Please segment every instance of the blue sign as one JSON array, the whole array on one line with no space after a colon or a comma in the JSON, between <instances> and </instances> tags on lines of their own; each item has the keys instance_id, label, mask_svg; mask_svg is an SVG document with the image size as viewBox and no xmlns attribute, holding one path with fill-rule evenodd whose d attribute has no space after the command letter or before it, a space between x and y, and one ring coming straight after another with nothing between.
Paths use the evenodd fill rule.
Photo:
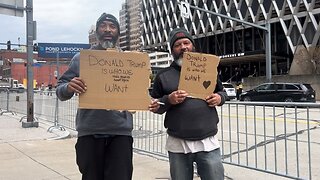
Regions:
<instances>
[{"instance_id":1,"label":"blue sign","mask_svg":"<svg viewBox=\"0 0 320 180\"><path fill-rule=\"evenodd\" d=\"M90 44L76 44L58 43L38 43L38 56L44 58L55 58L59 56L59 58L72 58L76 53L80 52L80 50L84 49L88 49L90 48Z\"/></svg>"}]
</instances>

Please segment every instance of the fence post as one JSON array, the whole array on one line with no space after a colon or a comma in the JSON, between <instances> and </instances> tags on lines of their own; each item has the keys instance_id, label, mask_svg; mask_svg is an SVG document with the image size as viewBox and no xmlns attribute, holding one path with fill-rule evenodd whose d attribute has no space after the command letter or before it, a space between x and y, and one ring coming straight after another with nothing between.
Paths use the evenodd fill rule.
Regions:
<instances>
[{"instance_id":1,"label":"fence post","mask_svg":"<svg viewBox=\"0 0 320 180\"><path fill-rule=\"evenodd\" d=\"M10 114L15 115L15 113L14 112L9 110L9 88L6 89L7 95L7 99L6 110L1 112L0 115L3 115L5 113L12 113Z\"/></svg>"},{"instance_id":2,"label":"fence post","mask_svg":"<svg viewBox=\"0 0 320 180\"><path fill-rule=\"evenodd\" d=\"M66 130L63 126L59 125L59 115L58 117L59 113L59 100L57 96L56 97L55 114L54 119L55 117L54 121L54 125L48 128L48 131L51 132L52 132L53 129L60 129L62 131L66 131ZM56 54L56 72L57 70L56 79L58 80L60 76L59 73L59 51L57 51Z\"/></svg>"},{"instance_id":3,"label":"fence post","mask_svg":"<svg viewBox=\"0 0 320 180\"><path fill-rule=\"evenodd\" d=\"M49 127L47 131L50 132L52 132L53 129L58 129L62 131L66 131L66 129L62 126L59 124L59 100L57 96L56 97L55 108L54 121L54 125L50 127Z\"/></svg>"}]
</instances>

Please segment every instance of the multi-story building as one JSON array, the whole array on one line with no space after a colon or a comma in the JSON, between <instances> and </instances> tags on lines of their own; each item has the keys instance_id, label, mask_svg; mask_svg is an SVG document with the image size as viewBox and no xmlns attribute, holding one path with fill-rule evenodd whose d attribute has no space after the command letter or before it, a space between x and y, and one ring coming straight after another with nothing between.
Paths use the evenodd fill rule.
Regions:
<instances>
[{"instance_id":1,"label":"multi-story building","mask_svg":"<svg viewBox=\"0 0 320 180\"><path fill-rule=\"evenodd\" d=\"M127 2L123 3L122 8L120 12L120 47L124 50L140 50L141 48L141 24L142 26L141 15L142 1L140 0L127 0L125 1Z\"/></svg>"},{"instance_id":2,"label":"multi-story building","mask_svg":"<svg viewBox=\"0 0 320 180\"><path fill-rule=\"evenodd\" d=\"M142 5L142 0L126 0L126 2L122 4L122 8L119 13L120 17L120 34L119 41L120 47L124 50L142 50L141 31L143 24L141 17L142 13L141 11ZM151 66L153 68L161 68L168 67L172 61L171 56L166 52L155 52L151 51L149 54Z\"/></svg>"},{"instance_id":3,"label":"multi-story building","mask_svg":"<svg viewBox=\"0 0 320 180\"><path fill-rule=\"evenodd\" d=\"M96 26L94 25L92 25L89 30L88 32L89 36L88 34L89 42L89 44L92 46L94 46L98 44L98 40L96 36Z\"/></svg>"},{"instance_id":4,"label":"multi-story building","mask_svg":"<svg viewBox=\"0 0 320 180\"><path fill-rule=\"evenodd\" d=\"M124 50L129 50L129 42L130 38L129 33L129 21L127 3L123 3L122 6L122 8L119 13L119 17L120 29L119 43L120 47Z\"/></svg>"},{"instance_id":5,"label":"multi-story building","mask_svg":"<svg viewBox=\"0 0 320 180\"><path fill-rule=\"evenodd\" d=\"M170 65L172 62L172 58L170 54L166 52L162 52L154 51L155 52L150 52L149 55L151 67L155 67L164 68L170 66Z\"/></svg>"},{"instance_id":6,"label":"multi-story building","mask_svg":"<svg viewBox=\"0 0 320 180\"><path fill-rule=\"evenodd\" d=\"M265 41L266 36L264 30L259 29L223 18L215 16L203 11L191 8L189 19L181 17L180 12L179 1L175 0L166 0L162 1L154 0L142 0L142 18L143 22L142 35L143 49L154 50L169 51L168 46L168 36L170 31L174 28L179 27L183 27L188 30L195 39L195 44L200 52L217 55L221 57L219 68L222 75L223 81L238 81L245 77L258 76L263 76L266 74ZM229 0L216 0L212 1L200 0L196 1L190 0L186 0L190 5L218 13L263 26L265 26L266 22L271 23L271 38L272 64L271 69L273 75L283 75L288 74L293 75L320 74L319 40L320 34L320 1L318 0L248 0L233 1Z\"/></svg>"}]
</instances>

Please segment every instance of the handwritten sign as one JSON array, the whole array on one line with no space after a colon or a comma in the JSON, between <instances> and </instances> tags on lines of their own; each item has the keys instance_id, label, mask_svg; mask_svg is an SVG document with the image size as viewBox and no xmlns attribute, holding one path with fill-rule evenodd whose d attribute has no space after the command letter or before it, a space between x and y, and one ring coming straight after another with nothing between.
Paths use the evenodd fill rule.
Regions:
<instances>
[{"instance_id":1,"label":"handwritten sign","mask_svg":"<svg viewBox=\"0 0 320 180\"><path fill-rule=\"evenodd\" d=\"M219 57L213 55L198 53L190 52L186 52L183 57L183 61L181 71L179 85L179 89L187 91L190 96L197 98L203 99L207 96L211 94L215 89L217 78L217 67L220 61Z\"/></svg>"},{"instance_id":2,"label":"handwritten sign","mask_svg":"<svg viewBox=\"0 0 320 180\"><path fill-rule=\"evenodd\" d=\"M81 50L80 55L80 77L84 80L87 85L87 91L79 96L79 108L96 109L132 110L147 110L150 102L150 98L148 93L150 68L150 63L148 55L146 53L134 52L120 52L113 50L101 51L103 50Z\"/></svg>"}]
</instances>

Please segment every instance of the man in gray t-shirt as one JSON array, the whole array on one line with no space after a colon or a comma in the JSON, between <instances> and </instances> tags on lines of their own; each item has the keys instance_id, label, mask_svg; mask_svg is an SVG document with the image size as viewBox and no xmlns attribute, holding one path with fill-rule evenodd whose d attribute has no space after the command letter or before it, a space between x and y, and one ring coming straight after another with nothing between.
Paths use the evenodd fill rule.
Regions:
<instances>
[{"instance_id":1,"label":"man in gray t-shirt","mask_svg":"<svg viewBox=\"0 0 320 180\"><path fill-rule=\"evenodd\" d=\"M112 179L131 180L133 168L132 161L132 146L133 142L132 133L133 125L131 112L125 111L105 110L97 109L78 109L76 119L76 129L78 132L78 137L76 145L76 159L79 169L82 174L82 180L107 180ZM59 79L56 91L58 98L63 101L70 99L75 93L80 94L85 93L87 89L86 83L79 76L79 66L80 54L78 53L72 59L68 69ZM115 48L120 50L120 48L116 46L119 35L119 25L118 21L113 15L109 14L103 13L97 21L96 24L96 34L100 44L90 49L101 50L105 50L108 48Z\"/></svg>"}]
</instances>

